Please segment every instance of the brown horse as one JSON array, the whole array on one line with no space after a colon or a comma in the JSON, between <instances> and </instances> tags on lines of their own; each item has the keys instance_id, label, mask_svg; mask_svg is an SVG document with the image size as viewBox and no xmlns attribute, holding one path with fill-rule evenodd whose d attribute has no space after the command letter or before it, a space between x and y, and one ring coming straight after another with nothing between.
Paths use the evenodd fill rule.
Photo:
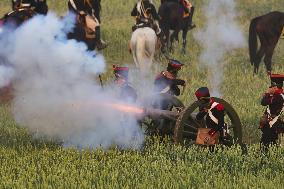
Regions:
<instances>
[{"instance_id":1,"label":"brown horse","mask_svg":"<svg viewBox=\"0 0 284 189\"><path fill-rule=\"evenodd\" d=\"M194 7L192 7L189 16L185 17L184 16L184 7L176 0L161 0L161 5L158 12L161 18L159 23L167 42L167 47L170 51L174 50L172 48L172 44L174 40L178 40L178 36L180 31L182 31L182 52L185 53L185 51L187 40L187 35L188 31L194 28L196 26L192 24L192 17L194 13ZM171 34L170 30L174 32Z\"/></svg>"},{"instance_id":2,"label":"brown horse","mask_svg":"<svg viewBox=\"0 0 284 189\"><path fill-rule=\"evenodd\" d=\"M249 49L250 61L253 66L254 64L254 73L258 73L259 67L259 65L264 55L264 61L267 71L268 74L270 74L272 69L271 63L272 56L277 43L283 30L284 24L284 13L275 11L262 16L257 17L251 20L250 26L249 29ZM259 38L260 43L260 47L258 50L257 39L257 35Z\"/></svg>"}]
</instances>

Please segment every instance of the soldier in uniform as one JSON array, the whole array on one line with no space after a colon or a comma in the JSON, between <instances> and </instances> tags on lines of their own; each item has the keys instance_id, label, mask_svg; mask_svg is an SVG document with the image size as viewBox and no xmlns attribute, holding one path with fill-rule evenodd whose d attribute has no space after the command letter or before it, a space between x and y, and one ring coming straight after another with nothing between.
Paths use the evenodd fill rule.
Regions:
<instances>
[{"instance_id":1,"label":"soldier in uniform","mask_svg":"<svg viewBox=\"0 0 284 189\"><path fill-rule=\"evenodd\" d=\"M184 64L183 64L177 60L170 59L166 71L162 71L156 78L154 82L154 88L155 92L164 93L166 93L172 95L178 96L181 94L180 90L179 85L185 87L186 83L185 84L185 80L179 79L177 78L178 72Z\"/></svg>"},{"instance_id":2,"label":"soldier in uniform","mask_svg":"<svg viewBox=\"0 0 284 189\"><path fill-rule=\"evenodd\" d=\"M137 98L137 93L135 89L131 86L128 80L128 76L129 68L127 67L119 67L114 65L113 68L115 77L115 81L114 81L116 86L119 87L120 90L119 97L127 102L132 103L136 102Z\"/></svg>"},{"instance_id":3,"label":"soldier in uniform","mask_svg":"<svg viewBox=\"0 0 284 189\"><path fill-rule=\"evenodd\" d=\"M32 8L35 12L39 14L43 14L46 15L48 11L48 7L46 1L47 0L12 0L12 9L14 10L28 8Z\"/></svg>"},{"instance_id":4,"label":"soldier in uniform","mask_svg":"<svg viewBox=\"0 0 284 189\"><path fill-rule=\"evenodd\" d=\"M151 26L151 22L154 22L154 29L158 37L160 36L161 32L161 30L159 24L159 16L154 5L153 4L151 0L138 0L138 1L135 5L131 13L131 16L135 16L136 18L136 24L137 25L133 26L133 31L138 28L141 25L145 26L143 25Z\"/></svg>"},{"instance_id":5,"label":"soldier in uniform","mask_svg":"<svg viewBox=\"0 0 284 189\"><path fill-rule=\"evenodd\" d=\"M68 6L69 10L77 15L81 18L84 18L85 22L86 22L88 27L89 27L95 32L96 40L96 45L98 50L101 50L107 47L107 44L101 39L100 26L100 18L99 11L97 6L101 6L100 5L96 5L95 0L68 0Z\"/></svg>"},{"instance_id":6,"label":"soldier in uniform","mask_svg":"<svg viewBox=\"0 0 284 189\"><path fill-rule=\"evenodd\" d=\"M271 74L271 85L267 90L263 96L261 103L262 106L267 106L267 107L263 115L260 120L260 123L259 128L260 128L262 132L261 143L262 144L266 147L270 145L271 144L276 144L278 137L278 133L283 133L284 123L283 117L281 116L283 111L284 102L283 85L284 75L275 74Z\"/></svg>"},{"instance_id":7,"label":"soldier in uniform","mask_svg":"<svg viewBox=\"0 0 284 189\"><path fill-rule=\"evenodd\" d=\"M221 142L225 144L226 133L224 131L228 128L225 128L224 115L225 117L224 109L225 111L224 105L219 103L215 102L213 98L210 97L209 89L206 87L201 87L195 92L195 96L196 96L198 100L202 101L201 105L200 105L198 114L196 115L196 119L199 120L203 120L204 116L205 117L205 121L207 128L211 128L208 133L209 136L213 138L216 137L218 131L221 137L220 138Z\"/></svg>"}]
</instances>

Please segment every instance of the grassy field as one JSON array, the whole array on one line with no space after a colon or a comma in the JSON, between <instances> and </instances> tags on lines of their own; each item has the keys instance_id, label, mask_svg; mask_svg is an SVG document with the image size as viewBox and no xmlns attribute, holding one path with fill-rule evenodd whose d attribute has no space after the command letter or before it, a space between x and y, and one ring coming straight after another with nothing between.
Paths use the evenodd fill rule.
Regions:
<instances>
[{"instance_id":1,"label":"grassy field","mask_svg":"<svg viewBox=\"0 0 284 189\"><path fill-rule=\"evenodd\" d=\"M256 144L259 140L260 133L258 129L258 121L263 111L260 101L261 96L269 84L269 80L264 71L264 64L262 62L259 76L253 76L249 60L247 48L243 48L226 55L224 62L224 80L221 88L223 97L237 110L242 122L245 142L251 144L247 155L242 155L240 149L236 148L219 150L211 154L206 149L192 148L188 149L178 146L173 146L170 142L159 143L157 139L148 139L142 151L124 151L114 148L108 151L87 149L83 150L68 149L49 141L33 139L25 129L16 125L11 116L9 105L0 105L0 188L283 188L284 148L273 149L268 156L262 156L259 152L259 148ZM102 36L109 43L109 47L103 51L109 69L103 76L104 81L111 79L111 64L132 64L132 58L128 51L128 44L131 34L131 27L135 20L129 16L135 0L108 0L102 2ZM188 34L187 55L181 55L178 49L172 56L186 63L186 67L180 72L180 77L188 81L187 90L180 98L187 106L194 101L194 92L199 86L208 85L207 74L211 71L199 66L199 56L202 50L200 45L193 37L194 30ZM237 4L238 20L247 39L250 19L273 10L284 11L284 0L238 0ZM284 40L278 43L273 59L273 70L278 73L284 73ZM204 13L202 7L209 0L193 0L196 10L194 21L198 27L204 26ZM66 1L48 0L50 9L61 15L66 12ZM10 10L9 0L0 0L0 16ZM166 64L166 60L157 60L163 68ZM156 6L160 1L154 0ZM232 32L231 37L235 37Z\"/></svg>"}]
</instances>

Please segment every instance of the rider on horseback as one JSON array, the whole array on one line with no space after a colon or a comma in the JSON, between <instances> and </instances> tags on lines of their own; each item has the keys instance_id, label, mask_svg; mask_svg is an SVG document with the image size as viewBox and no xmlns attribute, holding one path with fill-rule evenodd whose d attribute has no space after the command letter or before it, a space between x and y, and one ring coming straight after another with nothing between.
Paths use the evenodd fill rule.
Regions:
<instances>
[{"instance_id":1,"label":"rider on horseback","mask_svg":"<svg viewBox=\"0 0 284 189\"><path fill-rule=\"evenodd\" d=\"M138 1L135 5L131 13L131 16L136 16L136 24L132 28L133 32L136 28L148 26L146 27L153 27L158 37L161 33L161 30L159 26L159 16L154 5L153 6L152 0L138 0Z\"/></svg>"},{"instance_id":2,"label":"rider on horseback","mask_svg":"<svg viewBox=\"0 0 284 189\"><path fill-rule=\"evenodd\" d=\"M74 13L84 20L83 22L85 22L88 28L92 30L95 34L96 42L97 43L96 45L98 50L101 50L107 47L107 44L101 39L100 30L100 19L99 12L94 10L96 10L95 4L95 0L68 0L68 5L69 11L70 11Z\"/></svg>"},{"instance_id":3,"label":"rider on horseback","mask_svg":"<svg viewBox=\"0 0 284 189\"><path fill-rule=\"evenodd\" d=\"M187 17L188 15L189 21L189 26L190 28L194 28L195 26L196 25L192 23L193 16L194 12L194 6L187 0L180 0L180 3L183 5L184 9L184 16Z\"/></svg>"},{"instance_id":4,"label":"rider on horseback","mask_svg":"<svg viewBox=\"0 0 284 189\"><path fill-rule=\"evenodd\" d=\"M46 15L48 11L48 7L46 1L47 0L12 0L12 7L13 11L21 9L31 9L35 11L35 12L39 14L43 14Z\"/></svg>"}]
</instances>

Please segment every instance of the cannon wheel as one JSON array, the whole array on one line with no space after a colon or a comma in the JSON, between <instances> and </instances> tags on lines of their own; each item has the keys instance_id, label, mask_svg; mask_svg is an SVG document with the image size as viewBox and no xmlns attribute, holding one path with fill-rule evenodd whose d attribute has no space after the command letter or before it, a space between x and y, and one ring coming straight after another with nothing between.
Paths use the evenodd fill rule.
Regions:
<instances>
[{"instance_id":1,"label":"cannon wheel","mask_svg":"<svg viewBox=\"0 0 284 189\"><path fill-rule=\"evenodd\" d=\"M166 119L161 119L157 120L150 118L152 117L147 116L145 121L143 119L142 126L146 127L146 133L150 135L154 135L167 136L165 135L173 136L175 132L173 132L175 127L176 121L171 120L164 118ZM172 95L164 94L160 94L153 96L148 99L147 100L148 107L166 110L178 112L181 112L184 108L185 107L183 103L176 97ZM158 104L165 101L168 103L166 109L165 107L161 108Z\"/></svg>"},{"instance_id":2,"label":"cannon wheel","mask_svg":"<svg viewBox=\"0 0 284 189\"><path fill-rule=\"evenodd\" d=\"M177 121L174 130L174 140L175 144L181 144L188 145L195 144L198 128L205 128L206 126L204 122L205 121L201 122L196 120L194 115L193 114L196 109L198 109L199 105L201 105L201 101L196 101L192 104L182 112ZM230 135L229 140L227 145L240 144L242 144L242 131L241 122L238 115L231 105L229 103L222 99L216 97L212 97L215 101L224 105L225 109L225 119L230 120L230 124L228 126L230 133Z\"/></svg>"}]
</instances>

